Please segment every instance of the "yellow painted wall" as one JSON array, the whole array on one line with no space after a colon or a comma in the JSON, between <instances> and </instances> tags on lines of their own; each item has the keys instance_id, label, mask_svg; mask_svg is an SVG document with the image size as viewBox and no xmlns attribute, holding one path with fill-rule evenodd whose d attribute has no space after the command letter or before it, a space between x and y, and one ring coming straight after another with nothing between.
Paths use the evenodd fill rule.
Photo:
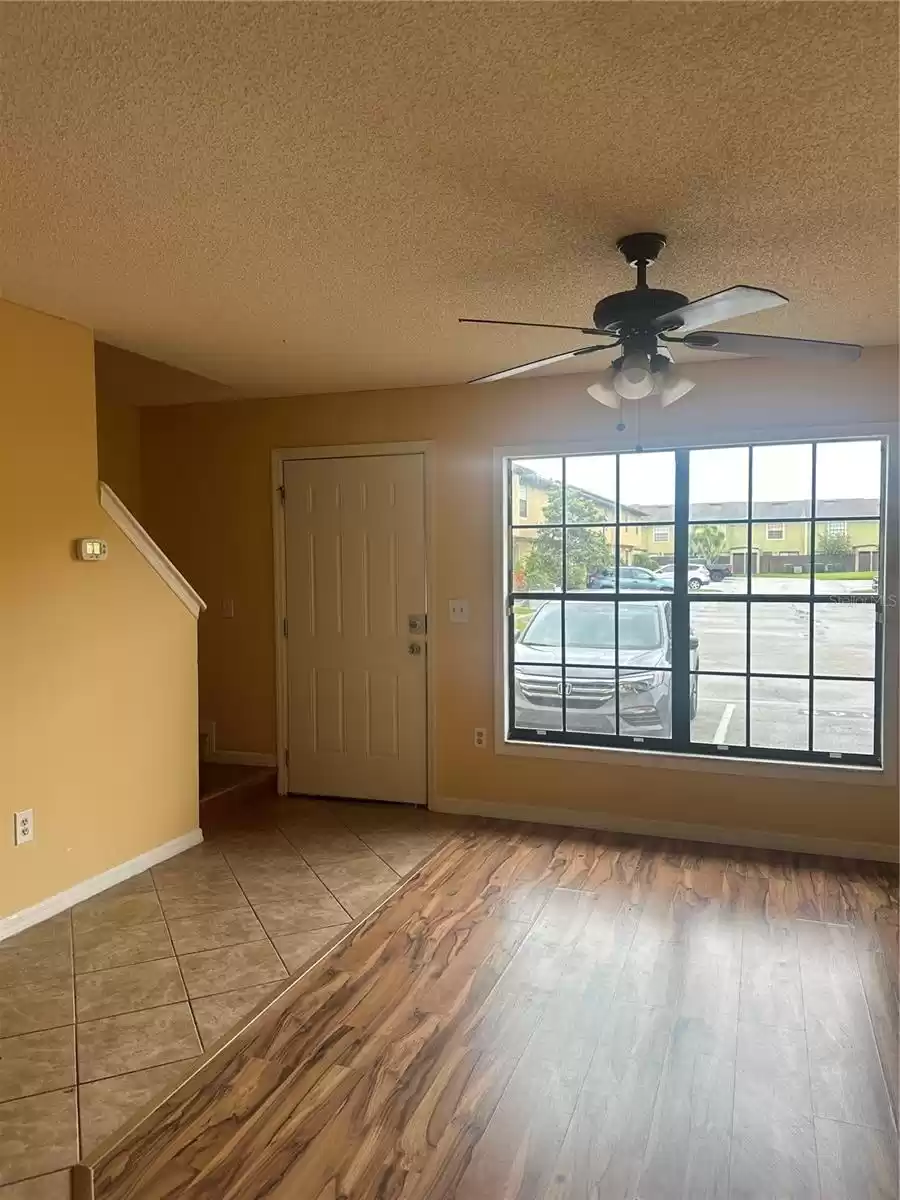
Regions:
<instances>
[{"instance_id":1,"label":"yellow painted wall","mask_svg":"<svg viewBox=\"0 0 900 1200\"><path fill-rule=\"evenodd\" d=\"M230 389L211 380L102 342L96 342L94 350L99 474L138 519L143 519L140 441L141 407L150 405L195 403L234 398Z\"/></svg>"},{"instance_id":2,"label":"yellow painted wall","mask_svg":"<svg viewBox=\"0 0 900 1200\"><path fill-rule=\"evenodd\" d=\"M124 400L119 394L101 386L101 368L98 360L96 375L96 405L98 468L100 478L113 490L139 521L142 517L141 460L140 445L140 409ZM98 343L96 350L98 355L102 347Z\"/></svg>"},{"instance_id":3,"label":"yellow painted wall","mask_svg":"<svg viewBox=\"0 0 900 1200\"><path fill-rule=\"evenodd\" d=\"M615 434L617 415L596 405L584 392L589 376L563 376L473 388L459 386L146 409L142 415L144 501L147 526L211 606L200 622L200 716L217 722L218 746L261 753L274 751L273 561L270 498L270 453L272 448L432 439L436 444L436 592L431 605L431 628L436 654L437 790L443 797L593 810L649 819L700 823L890 843L897 841L897 789L797 782L637 767L513 758L473 747L472 728L493 725L493 545L494 489L492 447L606 438L624 450L634 447L634 433ZM812 370L744 360L692 365L697 391L667 410L644 406L642 436L688 438L692 432L734 440L830 424L852 434L862 421L896 421L897 359L891 350L874 350L853 367ZM470 598L471 621L463 626L450 624L446 606L451 595ZM234 618L221 616L225 599L234 600Z\"/></svg>"},{"instance_id":4,"label":"yellow painted wall","mask_svg":"<svg viewBox=\"0 0 900 1200\"><path fill-rule=\"evenodd\" d=\"M0 674L0 768L2 775L0 838L0 916L9 915L197 827L196 621L99 507L92 333L79 326L0 301ZM89 565L73 560L72 541L92 534L109 542L107 561ZM28 807L35 809L35 841L17 848L13 844L13 811Z\"/></svg>"}]
</instances>

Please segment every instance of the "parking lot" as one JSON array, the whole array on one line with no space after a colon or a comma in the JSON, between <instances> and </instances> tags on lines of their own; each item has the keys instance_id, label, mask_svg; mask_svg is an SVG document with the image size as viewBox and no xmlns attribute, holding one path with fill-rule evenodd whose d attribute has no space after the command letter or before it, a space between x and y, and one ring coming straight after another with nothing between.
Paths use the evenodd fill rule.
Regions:
<instances>
[{"instance_id":1,"label":"parking lot","mask_svg":"<svg viewBox=\"0 0 900 1200\"><path fill-rule=\"evenodd\" d=\"M875 607L854 598L873 596L869 580L817 580L816 594L829 597L815 606L812 645L813 673L838 679L816 679L812 688L813 750L836 754L871 754L874 740L874 684L864 678L875 675ZM792 679L789 675L808 676L810 668L809 580L769 578L765 582L766 595L797 597L787 602L756 601L750 607L749 670L767 677L750 679L750 744L756 747L801 750L809 748L810 692L808 678ZM691 598L691 626L698 640L699 669L696 714L692 721L692 740L703 744L741 746L747 744L747 604L715 602L718 595L746 595L746 581L731 579L705 587ZM760 595L759 580L754 579L754 594ZM735 672L737 676L719 675L710 672Z\"/></svg>"},{"instance_id":2,"label":"parking lot","mask_svg":"<svg viewBox=\"0 0 900 1200\"><path fill-rule=\"evenodd\" d=\"M816 605L812 645L814 674L845 677L838 680L816 680L813 692L813 749L835 753L871 753L874 733L874 685L859 678L874 675L875 610L873 605L854 602L854 595L872 596L869 581L817 580L816 595L828 594L828 601ZM727 580L707 588L692 602L692 625L699 640L700 668L697 715L692 723L692 739L714 744L743 745L747 737L746 680L704 675L702 671L746 671L746 608L742 604L715 604L715 593L742 594L746 589L745 581ZM767 595L797 595L796 603L768 603L759 600L751 606L750 671L777 675L808 674L810 651L808 581L769 578L765 583ZM754 746L788 749L808 748L810 696L807 680L766 678L750 680L750 740Z\"/></svg>"}]
</instances>

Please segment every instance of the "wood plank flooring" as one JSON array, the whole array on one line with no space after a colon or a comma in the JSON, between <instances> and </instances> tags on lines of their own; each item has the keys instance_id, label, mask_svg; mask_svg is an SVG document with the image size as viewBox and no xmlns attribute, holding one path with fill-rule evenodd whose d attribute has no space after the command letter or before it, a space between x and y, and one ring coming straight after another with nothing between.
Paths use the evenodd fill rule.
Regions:
<instances>
[{"instance_id":1,"label":"wood plank flooring","mask_svg":"<svg viewBox=\"0 0 900 1200\"><path fill-rule=\"evenodd\" d=\"M284 1008L263 1015L219 1058L209 1079L185 1086L93 1168L97 1200L258 1200L855 1200L897 1200L897 886L894 872L875 865L483 821L460 827L414 879L295 985Z\"/></svg>"}]
</instances>

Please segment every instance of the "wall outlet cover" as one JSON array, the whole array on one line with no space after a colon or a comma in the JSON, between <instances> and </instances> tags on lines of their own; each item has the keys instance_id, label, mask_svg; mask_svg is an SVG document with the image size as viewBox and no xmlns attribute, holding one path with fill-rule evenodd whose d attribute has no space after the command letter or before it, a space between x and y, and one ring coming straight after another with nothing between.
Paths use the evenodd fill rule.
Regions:
<instances>
[{"instance_id":1,"label":"wall outlet cover","mask_svg":"<svg viewBox=\"0 0 900 1200\"><path fill-rule=\"evenodd\" d=\"M32 809L27 809L14 813L15 825L14 841L16 846L33 841L34 833L34 817Z\"/></svg>"}]
</instances>

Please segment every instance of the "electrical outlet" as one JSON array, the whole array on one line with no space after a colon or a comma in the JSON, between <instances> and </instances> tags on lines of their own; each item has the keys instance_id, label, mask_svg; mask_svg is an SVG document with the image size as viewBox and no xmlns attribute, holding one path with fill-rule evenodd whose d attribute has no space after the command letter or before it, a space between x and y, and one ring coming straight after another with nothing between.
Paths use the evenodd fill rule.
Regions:
<instances>
[{"instance_id":1,"label":"electrical outlet","mask_svg":"<svg viewBox=\"0 0 900 1200\"><path fill-rule=\"evenodd\" d=\"M15 813L15 845L20 845L27 842L32 842L34 835L34 817L32 809L27 809Z\"/></svg>"},{"instance_id":2,"label":"electrical outlet","mask_svg":"<svg viewBox=\"0 0 900 1200\"><path fill-rule=\"evenodd\" d=\"M478 748L484 748L486 745L486 728L476 728L474 731L474 745Z\"/></svg>"}]
</instances>

